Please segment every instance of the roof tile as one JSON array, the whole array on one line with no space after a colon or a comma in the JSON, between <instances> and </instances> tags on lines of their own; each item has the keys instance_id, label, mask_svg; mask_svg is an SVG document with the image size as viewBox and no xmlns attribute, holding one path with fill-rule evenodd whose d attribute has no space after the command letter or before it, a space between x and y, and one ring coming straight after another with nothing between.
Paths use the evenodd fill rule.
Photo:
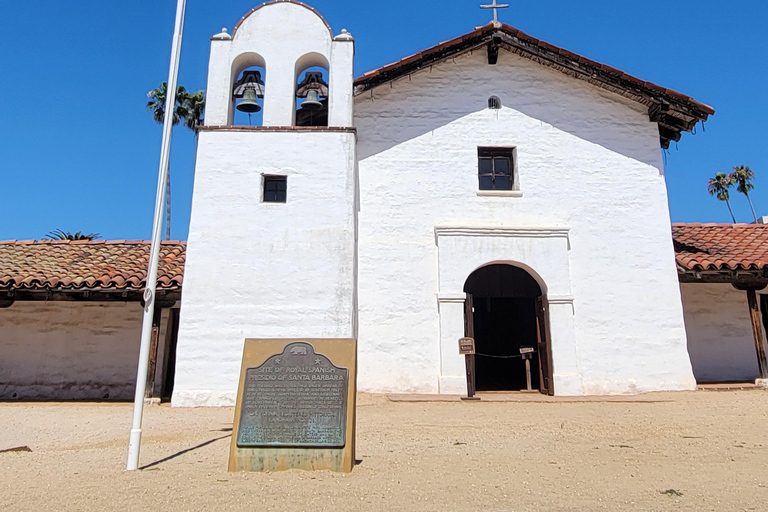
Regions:
<instances>
[{"instance_id":1,"label":"roof tile","mask_svg":"<svg viewBox=\"0 0 768 512\"><path fill-rule=\"evenodd\" d=\"M27 240L23 241L0 241L0 288L21 289L38 289L115 288L120 289L135 288L139 289L145 286L150 243L146 241L73 241ZM177 289L182 286L186 242L161 242L158 287L165 289Z\"/></svg>"},{"instance_id":2,"label":"roof tile","mask_svg":"<svg viewBox=\"0 0 768 512\"><path fill-rule=\"evenodd\" d=\"M677 264L684 270L761 270L768 269L768 225L753 224L672 224Z\"/></svg>"},{"instance_id":3,"label":"roof tile","mask_svg":"<svg viewBox=\"0 0 768 512\"><path fill-rule=\"evenodd\" d=\"M106 241L78 243L27 240L23 241L0 241L0 288L23 289L74 289L86 286L90 288L140 289L145 286L150 244L146 241ZM680 270L768 270L768 225L722 224L673 224L672 228L677 262ZM186 242L173 241L161 243L158 287L164 289L178 289L182 285L186 251Z\"/></svg>"}]
</instances>

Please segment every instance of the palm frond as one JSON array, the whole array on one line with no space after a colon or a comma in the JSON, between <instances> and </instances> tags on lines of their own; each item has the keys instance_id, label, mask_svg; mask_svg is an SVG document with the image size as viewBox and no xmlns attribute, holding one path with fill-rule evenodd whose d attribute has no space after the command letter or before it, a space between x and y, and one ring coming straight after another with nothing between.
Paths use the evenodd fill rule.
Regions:
<instances>
[{"instance_id":1,"label":"palm frond","mask_svg":"<svg viewBox=\"0 0 768 512\"><path fill-rule=\"evenodd\" d=\"M43 238L53 240L96 240L101 238L100 233L94 233L84 234L79 231L74 234L68 231L66 232L60 229L55 230L51 231Z\"/></svg>"},{"instance_id":2,"label":"palm frond","mask_svg":"<svg viewBox=\"0 0 768 512\"><path fill-rule=\"evenodd\" d=\"M746 195L750 190L754 189L754 183L753 185L752 180L756 174L747 166L735 166L733 172L729 176L738 184L737 191Z\"/></svg>"},{"instance_id":3,"label":"palm frond","mask_svg":"<svg viewBox=\"0 0 768 512\"><path fill-rule=\"evenodd\" d=\"M733 177L722 172L717 172L714 178L709 179L708 184L708 191L711 195L716 196L721 200L725 200L729 199L729 195L728 188L734 185L736 180Z\"/></svg>"}]
</instances>

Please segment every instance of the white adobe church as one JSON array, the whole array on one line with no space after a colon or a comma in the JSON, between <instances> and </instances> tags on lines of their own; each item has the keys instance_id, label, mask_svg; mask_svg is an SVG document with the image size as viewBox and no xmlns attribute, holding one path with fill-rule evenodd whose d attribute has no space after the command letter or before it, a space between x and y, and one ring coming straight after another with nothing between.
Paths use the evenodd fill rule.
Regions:
<instances>
[{"instance_id":1,"label":"white adobe church","mask_svg":"<svg viewBox=\"0 0 768 512\"><path fill-rule=\"evenodd\" d=\"M458 339L469 334L475 341L474 371L477 391L525 389L528 385L521 351L533 350L531 387L555 395L631 394L657 390L686 390L713 383L755 387L757 377L768 383L765 329L768 325L768 224L670 224L661 149L715 112L697 101L544 42L495 22L356 78L353 73L354 39L344 30L334 35L318 13L299 2L277 1L253 9L232 30L212 37L205 127L200 131L189 241L162 242L145 397L169 399L177 406L233 404L245 338L358 338L359 390L378 392L466 394L468 378ZM146 241L0 240L0 400L130 400L134 395L150 243Z\"/></svg>"},{"instance_id":2,"label":"white adobe church","mask_svg":"<svg viewBox=\"0 0 768 512\"><path fill-rule=\"evenodd\" d=\"M688 97L572 53L495 22L354 79L354 38L344 30L335 35L319 13L299 2L277 0L251 10L233 30L211 37L205 125L200 131L178 340L173 406L217 406L234 404L244 338L358 338L360 391L461 394L466 392L465 359L458 352L458 339L469 333L476 339L476 377L478 390L516 390L525 386L520 347L534 347L534 388L554 395L590 395L695 389L671 230L661 148L715 112ZM237 125L236 106L249 112L260 108L261 126Z\"/></svg>"}]
</instances>

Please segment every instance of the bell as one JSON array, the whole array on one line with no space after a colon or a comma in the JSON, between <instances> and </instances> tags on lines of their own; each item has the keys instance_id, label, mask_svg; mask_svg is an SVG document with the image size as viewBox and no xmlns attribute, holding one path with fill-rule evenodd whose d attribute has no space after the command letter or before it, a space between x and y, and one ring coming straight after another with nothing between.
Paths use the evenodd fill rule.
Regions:
<instances>
[{"instance_id":1,"label":"bell","mask_svg":"<svg viewBox=\"0 0 768 512\"><path fill-rule=\"evenodd\" d=\"M313 111L322 109L323 105L319 100L318 91L314 90L309 90L306 97L305 101L301 104L301 108L305 110L309 110Z\"/></svg>"},{"instance_id":2,"label":"bell","mask_svg":"<svg viewBox=\"0 0 768 512\"><path fill-rule=\"evenodd\" d=\"M257 102L257 96L255 91L249 88L244 91L243 97L239 104L236 107L238 111L249 113L255 113L260 111L261 109L260 105Z\"/></svg>"}]
</instances>

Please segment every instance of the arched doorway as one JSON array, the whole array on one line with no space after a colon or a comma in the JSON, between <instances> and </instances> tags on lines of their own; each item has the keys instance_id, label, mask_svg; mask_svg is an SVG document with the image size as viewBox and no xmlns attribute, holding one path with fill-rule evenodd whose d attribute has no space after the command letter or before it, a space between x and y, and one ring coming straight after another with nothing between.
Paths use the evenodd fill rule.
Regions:
<instances>
[{"instance_id":1,"label":"arched doorway","mask_svg":"<svg viewBox=\"0 0 768 512\"><path fill-rule=\"evenodd\" d=\"M549 343L548 315L544 293L538 281L525 269L507 264L491 264L478 269L469 276L464 286L464 291L467 295L465 322L467 335L475 339L474 373L476 391L511 391L527 389L526 364L521 352L533 351L530 361L532 389L551 395L551 353Z\"/></svg>"}]
</instances>

